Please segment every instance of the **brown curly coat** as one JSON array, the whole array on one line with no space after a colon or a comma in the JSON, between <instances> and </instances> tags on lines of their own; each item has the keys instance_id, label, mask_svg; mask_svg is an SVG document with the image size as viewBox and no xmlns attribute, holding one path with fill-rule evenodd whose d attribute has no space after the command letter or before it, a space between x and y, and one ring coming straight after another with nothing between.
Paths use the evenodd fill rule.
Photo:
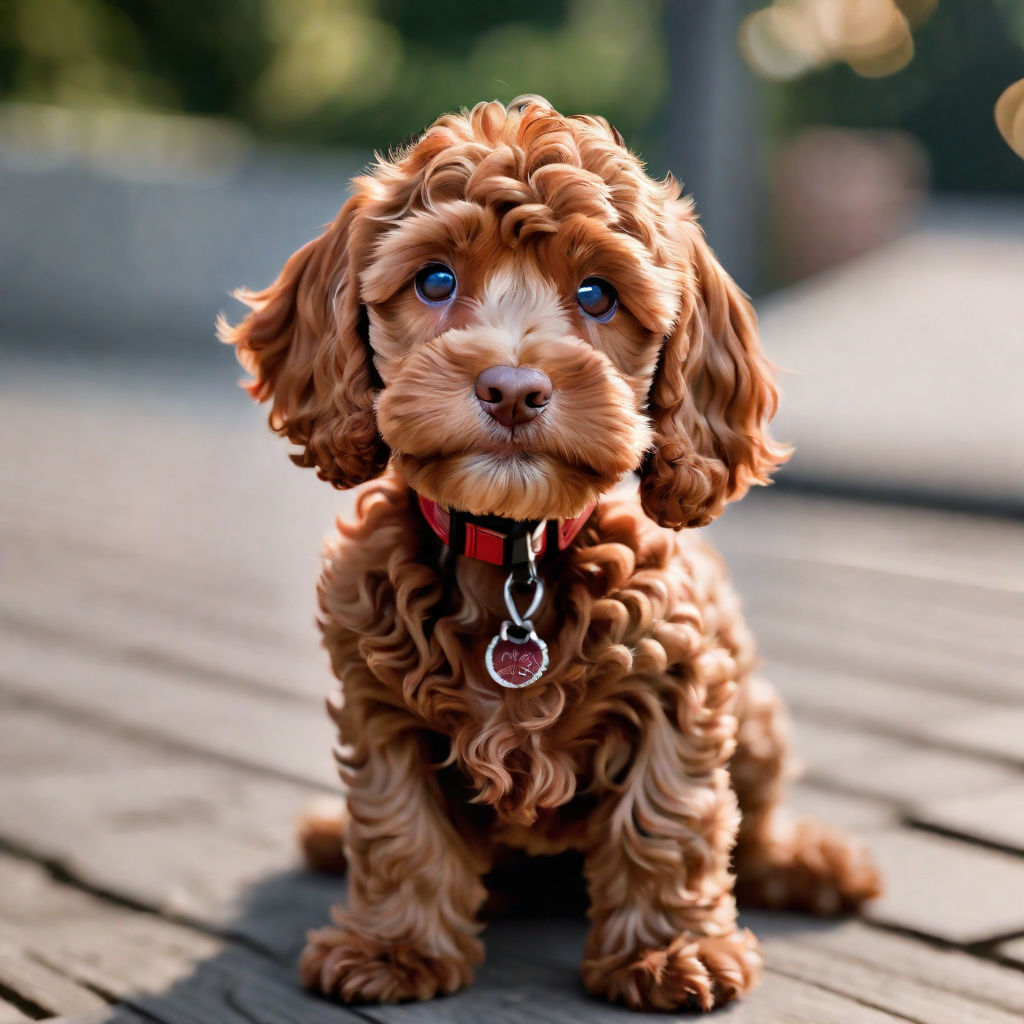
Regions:
<instances>
[{"instance_id":1,"label":"brown curly coat","mask_svg":"<svg viewBox=\"0 0 1024 1024\"><path fill-rule=\"evenodd\" d=\"M736 926L735 887L748 902L831 912L855 906L879 890L867 855L847 838L810 820L788 824L778 810L786 771L786 728L777 696L753 674L753 647L718 557L688 527L704 525L787 457L766 431L777 397L749 303L714 258L675 182L654 183L603 118L562 116L537 96L443 117L407 150L376 165L322 236L295 254L268 290L242 294L254 311L223 333L253 376L252 395L272 403L271 426L300 447L293 459L340 488L365 483L354 524L340 524L320 581L321 625L341 690L328 705L342 741L337 757L348 801L344 840L350 875L347 906L334 909L333 925L311 934L301 965L306 984L348 1001L422 999L466 985L483 953L477 914L487 894L482 879L503 851L583 853L592 924L581 972L588 991L641 1009L710 1008L750 989L761 968L756 939ZM572 547L540 564L548 594L534 624L550 647L550 667L539 683L521 690L499 689L484 670L484 648L504 617L501 568L447 553L417 512L414 490L448 507L522 519L570 516L605 495ZM545 414L511 432L482 413L472 382L491 365L533 365L551 378L553 398ZM410 282L421 267L437 260L456 270L458 295L442 309L420 302ZM576 287L589 275L613 282L621 307L607 324L587 320L575 305ZM339 822L311 818L304 835L311 860L328 863ZM614 489L633 470L640 475L639 496Z\"/></svg>"}]
</instances>

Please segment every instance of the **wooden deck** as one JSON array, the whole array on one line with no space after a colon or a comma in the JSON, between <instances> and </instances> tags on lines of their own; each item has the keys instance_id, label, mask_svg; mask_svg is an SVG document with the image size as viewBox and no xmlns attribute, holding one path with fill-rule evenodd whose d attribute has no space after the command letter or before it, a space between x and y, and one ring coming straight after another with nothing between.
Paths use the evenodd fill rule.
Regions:
<instances>
[{"instance_id":1,"label":"wooden deck","mask_svg":"<svg viewBox=\"0 0 1024 1024\"><path fill-rule=\"evenodd\" d=\"M573 918L496 922L488 930L488 960L473 988L455 997L423 1005L343 1009L300 992L293 965L305 928L320 923L339 886L297 870L290 821L304 799L333 787L329 730L320 699L331 683L312 626L318 540L348 500L293 467L265 432L261 415L225 386L230 370L186 381L170 370L130 373L61 359L47 368L9 360L0 365L5 423L0 498L3 561L0 576L0 1023L57 1017L78 1023L260 1024L356 1022L611 1022L637 1018L584 997L575 974L585 924ZM773 679L791 702L807 773L794 792L795 804L866 834L884 868L890 889L865 920L825 923L781 915L744 915L763 939L769 969L751 998L714 1019L764 1024L1019 1023L1024 1010L1024 524L795 495L762 492L729 512L712 532L732 563Z\"/></svg>"}]
</instances>

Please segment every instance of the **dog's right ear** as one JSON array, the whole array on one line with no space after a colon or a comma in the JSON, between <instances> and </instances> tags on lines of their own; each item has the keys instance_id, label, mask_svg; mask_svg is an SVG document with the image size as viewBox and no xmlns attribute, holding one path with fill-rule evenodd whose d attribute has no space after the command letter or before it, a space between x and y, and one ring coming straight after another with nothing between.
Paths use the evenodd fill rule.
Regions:
<instances>
[{"instance_id":1,"label":"dog's right ear","mask_svg":"<svg viewBox=\"0 0 1024 1024\"><path fill-rule=\"evenodd\" d=\"M641 501L646 513L663 526L676 529L704 526L720 514L726 502L740 499L753 484L768 484L772 471L788 459L791 449L772 440L767 427L778 405L773 370L764 353L751 303L717 261L687 201L673 201L667 212L666 223L672 225L671 244L675 246L677 264L686 282L678 322L663 344L661 362L650 392L649 410L656 439L641 472Z\"/></svg>"},{"instance_id":2,"label":"dog's right ear","mask_svg":"<svg viewBox=\"0 0 1024 1024\"><path fill-rule=\"evenodd\" d=\"M272 401L269 425L303 450L290 456L297 465L317 468L318 476L339 488L353 487L382 473L391 454L377 431L374 409L377 380L371 364L365 312L360 302L358 276L371 241L370 224L363 214L366 196L358 193L347 202L324 233L291 256L275 282L262 291L239 290L234 294L253 310L237 326L230 326L222 315L218 322L219 339L235 346L239 362L255 378L244 386L258 402Z\"/></svg>"}]
</instances>

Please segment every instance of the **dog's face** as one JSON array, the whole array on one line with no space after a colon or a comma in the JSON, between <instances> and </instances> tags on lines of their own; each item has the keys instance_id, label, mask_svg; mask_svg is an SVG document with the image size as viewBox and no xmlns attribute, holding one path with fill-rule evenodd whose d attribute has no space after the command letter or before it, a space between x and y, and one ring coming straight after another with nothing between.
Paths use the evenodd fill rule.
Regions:
<instances>
[{"instance_id":1,"label":"dog's face","mask_svg":"<svg viewBox=\"0 0 1024 1024\"><path fill-rule=\"evenodd\" d=\"M255 379L250 391L260 400L272 399L271 425L303 448L294 458L337 486L349 487L378 475L391 460L416 491L448 507L521 519L573 516L631 471L639 471L644 508L659 521L674 528L704 524L786 457L765 432L777 398L749 304L714 259L674 182L654 183L602 118L561 116L537 98L511 104L483 103L467 114L444 116L409 150L355 181L355 192L325 233L290 258L277 282L262 293L243 293L254 311L237 327L222 329Z\"/></svg>"},{"instance_id":2,"label":"dog's face","mask_svg":"<svg viewBox=\"0 0 1024 1024\"><path fill-rule=\"evenodd\" d=\"M377 422L396 464L414 489L447 506L529 520L572 515L638 465L652 441L652 427L644 412L663 337L672 315L661 295L653 294L663 276L642 246L611 228L615 214L593 179L579 169L552 164L528 183L515 179L517 155L509 148L492 152L486 179L469 188L481 201L441 198L425 210L406 215L379 241L374 260L362 277L375 368L384 385L376 402ZM517 187L523 201L509 201L507 188Z\"/></svg>"}]
</instances>

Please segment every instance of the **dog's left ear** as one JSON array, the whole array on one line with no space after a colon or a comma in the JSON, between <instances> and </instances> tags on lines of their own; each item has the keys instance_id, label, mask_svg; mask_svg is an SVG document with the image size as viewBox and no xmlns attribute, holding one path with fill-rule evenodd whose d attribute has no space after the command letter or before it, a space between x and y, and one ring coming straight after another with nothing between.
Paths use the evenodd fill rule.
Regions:
<instances>
[{"instance_id":1,"label":"dog's left ear","mask_svg":"<svg viewBox=\"0 0 1024 1024\"><path fill-rule=\"evenodd\" d=\"M789 448L774 443L766 428L777 407L777 390L759 338L755 314L748 299L716 260L687 202L672 202L674 224L671 247L686 285L678 321L664 345L657 373L650 394L649 413L655 429L655 443L641 470L641 502L646 513L662 525L675 529L703 526L719 515L726 502L742 497L751 485L768 483L771 472L789 457Z\"/></svg>"},{"instance_id":2,"label":"dog's left ear","mask_svg":"<svg viewBox=\"0 0 1024 1024\"><path fill-rule=\"evenodd\" d=\"M321 236L305 245L290 257L275 282L259 293L241 289L235 295L253 310L237 326L229 326L222 316L217 326L220 339L235 346L239 361L255 378L245 386L256 400L271 403L270 426L303 449L290 457L297 465L317 468L318 476L340 488L353 487L382 473L391 454L377 431L373 402L380 384L372 365L365 311L360 302L358 277L373 239L372 219L363 215L366 195L356 191Z\"/></svg>"}]
</instances>

